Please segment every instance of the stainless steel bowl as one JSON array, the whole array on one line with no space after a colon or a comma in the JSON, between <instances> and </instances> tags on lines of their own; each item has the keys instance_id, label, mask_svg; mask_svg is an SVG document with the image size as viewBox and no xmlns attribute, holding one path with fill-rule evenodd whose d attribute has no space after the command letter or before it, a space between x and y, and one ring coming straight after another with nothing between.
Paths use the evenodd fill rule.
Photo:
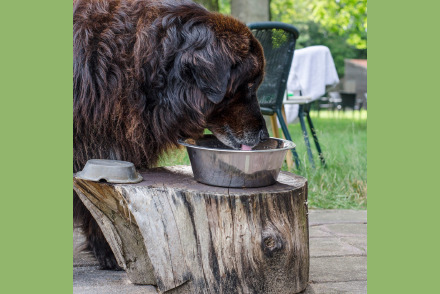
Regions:
<instances>
[{"instance_id":1,"label":"stainless steel bowl","mask_svg":"<svg viewBox=\"0 0 440 294\"><path fill-rule=\"evenodd\" d=\"M234 150L220 142L214 135L206 135L202 138L197 140L190 139L178 141L181 145L186 146L191 163L195 180L202 183L215 186L228 187L261 187L274 184L276 181L287 151L295 147L293 142L277 138L271 138L259 144L250 151Z\"/></svg>"},{"instance_id":2,"label":"stainless steel bowl","mask_svg":"<svg viewBox=\"0 0 440 294\"><path fill-rule=\"evenodd\" d=\"M114 160L100 159L92 159L88 160L83 170L77 173L75 177L79 178L94 181L104 181L110 183L137 183L143 180L142 176L137 172L133 163L125 161Z\"/></svg>"}]
</instances>

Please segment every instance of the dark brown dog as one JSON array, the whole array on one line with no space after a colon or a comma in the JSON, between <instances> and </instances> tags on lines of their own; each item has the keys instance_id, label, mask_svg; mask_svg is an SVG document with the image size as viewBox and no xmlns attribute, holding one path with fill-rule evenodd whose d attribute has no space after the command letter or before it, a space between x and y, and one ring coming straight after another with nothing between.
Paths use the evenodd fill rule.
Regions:
<instances>
[{"instance_id":1,"label":"dark brown dog","mask_svg":"<svg viewBox=\"0 0 440 294\"><path fill-rule=\"evenodd\" d=\"M264 62L262 47L244 24L231 17L209 12L202 7L189 1L117 0L76 0L73 6L73 53L74 133L73 158L74 172L82 169L88 159L95 158L119 159L133 162L138 169L154 167L161 153L176 146L179 138L200 136L205 128L210 129L222 143L237 149L252 147L269 136L257 102L256 91L263 78ZM97 224L77 196L74 193L74 222L85 231L88 248L93 251L102 268L115 269L118 265Z\"/></svg>"}]
</instances>

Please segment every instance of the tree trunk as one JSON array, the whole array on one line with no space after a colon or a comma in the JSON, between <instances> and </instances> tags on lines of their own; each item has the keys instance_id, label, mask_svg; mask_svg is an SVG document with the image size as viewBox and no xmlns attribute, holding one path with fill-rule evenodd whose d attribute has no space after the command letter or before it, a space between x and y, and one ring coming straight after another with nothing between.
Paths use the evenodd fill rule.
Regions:
<instances>
[{"instance_id":1,"label":"tree trunk","mask_svg":"<svg viewBox=\"0 0 440 294\"><path fill-rule=\"evenodd\" d=\"M231 5L231 14L243 22L246 23L262 21L269 21L270 17L269 0L232 0Z\"/></svg>"},{"instance_id":2,"label":"tree trunk","mask_svg":"<svg viewBox=\"0 0 440 294\"><path fill-rule=\"evenodd\" d=\"M219 7L218 0L193 0L193 1L202 5L207 9L210 11L217 12L219 11Z\"/></svg>"},{"instance_id":3,"label":"tree trunk","mask_svg":"<svg viewBox=\"0 0 440 294\"><path fill-rule=\"evenodd\" d=\"M176 293L297 293L305 289L308 281L309 265L307 183L304 178L288 173L280 173L277 184L261 188L236 189L208 186L195 182L189 165L153 169L142 174L144 181L137 184L110 184L93 182L74 178L74 188L97 220L119 263L125 270L133 283L157 285L159 292Z\"/></svg>"}]
</instances>

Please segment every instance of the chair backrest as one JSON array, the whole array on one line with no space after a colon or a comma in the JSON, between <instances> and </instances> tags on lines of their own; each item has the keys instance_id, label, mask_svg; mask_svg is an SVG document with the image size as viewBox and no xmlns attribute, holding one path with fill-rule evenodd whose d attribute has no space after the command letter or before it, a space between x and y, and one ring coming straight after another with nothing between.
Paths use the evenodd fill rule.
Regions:
<instances>
[{"instance_id":1,"label":"chair backrest","mask_svg":"<svg viewBox=\"0 0 440 294\"><path fill-rule=\"evenodd\" d=\"M254 35L259 41L263 48L266 61L265 76L263 83L259 87L257 94L260 106L273 109L282 105L288 77L290 70L296 43L299 33L297 29L291 25L279 22L260 22L247 24Z\"/></svg>"},{"instance_id":2,"label":"chair backrest","mask_svg":"<svg viewBox=\"0 0 440 294\"><path fill-rule=\"evenodd\" d=\"M343 109L344 110L347 108L355 109L356 101L356 93L352 93L342 92L340 94L342 100L341 102L341 106Z\"/></svg>"}]
</instances>

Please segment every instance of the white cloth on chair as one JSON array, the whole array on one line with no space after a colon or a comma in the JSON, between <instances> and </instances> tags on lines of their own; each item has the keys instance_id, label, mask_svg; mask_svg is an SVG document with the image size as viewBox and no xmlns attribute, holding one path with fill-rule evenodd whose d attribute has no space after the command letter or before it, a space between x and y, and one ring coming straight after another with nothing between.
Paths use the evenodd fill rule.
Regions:
<instances>
[{"instance_id":1,"label":"white cloth on chair","mask_svg":"<svg viewBox=\"0 0 440 294\"><path fill-rule=\"evenodd\" d=\"M287 83L287 92L296 94L297 96L300 91L302 96L308 96L315 100L319 98L325 94L327 86L334 86L339 83L339 79L331 53L328 47L324 46L311 46L294 51L294 56ZM298 114L299 105L293 104L285 104L285 110L287 119L287 123L291 123L297 118Z\"/></svg>"}]
</instances>

